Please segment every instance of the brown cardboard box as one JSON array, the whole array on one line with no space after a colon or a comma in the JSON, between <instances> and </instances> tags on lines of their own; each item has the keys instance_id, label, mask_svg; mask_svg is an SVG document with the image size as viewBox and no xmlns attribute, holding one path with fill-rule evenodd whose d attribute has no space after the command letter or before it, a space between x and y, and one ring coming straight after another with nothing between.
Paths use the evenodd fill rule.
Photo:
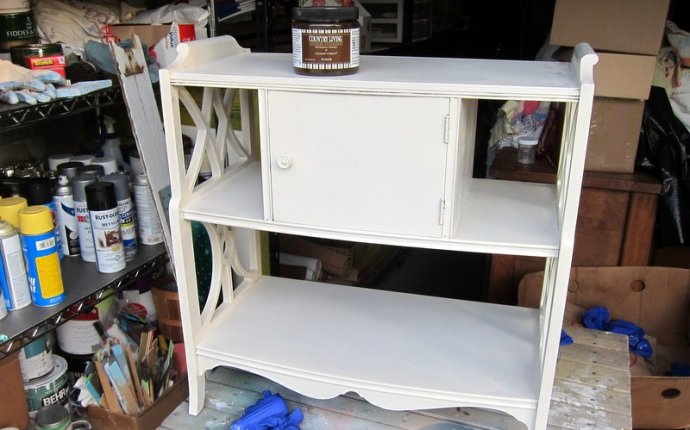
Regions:
<instances>
[{"instance_id":1,"label":"brown cardboard box","mask_svg":"<svg viewBox=\"0 0 690 430\"><path fill-rule=\"evenodd\" d=\"M643 100L595 97L593 105L588 145L585 163L585 171L600 171L626 173L632 173L634 170L642 120L645 104Z\"/></svg>"},{"instance_id":2,"label":"brown cardboard box","mask_svg":"<svg viewBox=\"0 0 690 430\"><path fill-rule=\"evenodd\" d=\"M154 430L172 413L181 402L185 401L188 395L188 390L187 375L182 375L167 392L166 392L151 405L135 417L112 412L100 407L92 405L88 407L88 414L93 430Z\"/></svg>"},{"instance_id":3,"label":"brown cardboard box","mask_svg":"<svg viewBox=\"0 0 690 430\"><path fill-rule=\"evenodd\" d=\"M171 25L165 24L115 24L110 26L111 32L113 35L123 40L131 38L133 34L137 34L143 44L147 45L147 47L154 47L161 39L169 34Z\"/></svg>"},{"instance_id":4,"label":"brown cardboard box","mask_svg":"<svg viewBox=\"0 0 690 430\"><path fill-rule=\"evenodd\" d=\"M21 430L27 429L29 425L29 416L28 407L25 395L24 386L17 351L9 356L0 361L0 400L0 428L9 427L15 427Z\"/></svg>"},{"instance_id":5,"label":"brown cardboard box","mask_svg":"<svg viewBox=\"0 0 690 430\"><path fill-rule=\"evenodd\" d=\"M611 53L596 51L599 58L594 67L595 96L623 98L642 100L648 99L656 65L656 56ZM558 50L553 54L553 58L559 61L570 61L573 51L570 47Z\"/></svg>"},{"instance_id":6,"label":"brown cardboard box","mask_svg":"<svg viewBox=\"0 0 690 430\"><path fill-rule=\"evenodd\" d=\"M655 354L658 375L663 375L667 369L665 364L675 361L690 364L690 269L655 267L579 267L572 269L567 301L588 309L597 306L607 306L611 319L621 319L636 323L657 340ZM646 376L632 376L631 387L633 428L656 429L667 429L684 428L690 425L690 377ZM543 271L526 275L520 282L517 301L520 305L534 307L538 306L543 276Z\"/></svg>"},{"instance_id":7,"label":"brown cardboard box","mask_svg":"<svg viewBox=\"0 0 690 430\"><path fill-rule=\"evenodd\" d=\"M549 44L553 45L574 47L577 43L587 42L596 50L657 56L660 47L665 27L670 0L556 0Z\"/></svg>"}]
</instances>

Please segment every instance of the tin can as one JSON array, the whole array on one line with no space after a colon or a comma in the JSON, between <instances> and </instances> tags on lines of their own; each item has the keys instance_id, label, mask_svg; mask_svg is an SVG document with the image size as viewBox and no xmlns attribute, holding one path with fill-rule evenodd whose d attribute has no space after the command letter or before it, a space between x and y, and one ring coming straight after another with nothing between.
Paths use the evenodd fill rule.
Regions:
<instances>
[{"instance_id":1,"label":"tin can","mask_svg":"<svg viewBox=\"0 0 690 430\"><path fill-rule=\"evenodd\" d=\"M27 179L27 192L26 197L29 206L38 205L46 206L50 211L57 245L58 256L60 260L64 255L62 251L61 239L57 221L57 208L53 199L51 180L48 178L33 178Z\"/></svg>"},{"instance_id":2,"label":"tin can","mask_svg":"<svg viewBox=\"0 0 690 430\"><path fill-rule=\"evenodd\" d=\"M27 382L40 378L48 374L53 370L54 364L52 350L48 346L48 335L44 335L21 348L19 355L20 368L23 380Z\"/></svg>"},{"instance_id":3,"label":"tin can","mask_svg":"<svg viewBox=\"0 0 690 430\"><path fill-rule=\"evenodd\" d=\"M77 161L70 161L68 162L62 163L57 166L57 172L58 176L65 176L69 181L78 173L78 169L84 165L84 163Z\"/></svg>"},{"instance_id":4,"label":"tin can","mask_svg":"<svg viewBox=\"0 0 690 430\"><path fill-rule=\"evenodd\" d=\"M140 172L136 177L132 186L137 214L137 222L139 239L142 244L151 245L162 243L164 239L162 224L156 208L151 189L145 172Z\"/></svg>"},{"instance_id":5,"label":"tin can","mask_svg":"<svg viewBox=\"0 0 690 430\"><path fill-rule=\"evenodd\" d=\"M101 177L100 181L105 182L109 182L113 184L120 218L120 225L125 255L125 259L129 261L134 259L137 253L138 246L137 243L136 214L132 202L127 176L122 173L112 173Z\"/></svg>"},{"instance_id":6,"label":"tin can","mask_svg":"<svg viewBox=\"0 0 690 430\"><path fill-rule=\"evenodd\" d=\"M34 24L33 15L30 9L16 10L11 13L0 13L0 50L7 53L13 47L24 45L36 41L36 33Z\"/></svg>"},{"instance_id":7,"label":"tin can","mask_svg":"<svg viewBox=\"0 0 690 430\"><path fill-rule=\"evenodd\" d=\"M49 155L48 160L48 166L49 170L57 171L59 165L70 161L73 155L69 153L61 153L57 154Z\"/></svg>"},{"instance_id":8,"label":"tin can","mask_svg":"<svg viewBox=\"0 0 690 430\"><path fill-rule=\"evenodd\" d=\"M126 265L124 249L120 225L120 217L113 183L108 182L96 182L85 187L87 204L96 254L96 259L99 271L103 273L113 273L124 269Z\"/></svg>"},{"instance_id":9,"label":"tin can","mask_svg":"<svg viewBox=\"0 0 690 430\"><path fill-rule=\"evenodd\" d=\"M296 73L307 75L343 75L355 73L359 69L360 32L358 20L359 9L355 7L297 7L292 9L292 30L293 66Z\"/></svg>"},{"instance_id":10,"label":"tin can","mask_svg":"<svg viewBox=\"0 0 690 430\"><path fill-rule=\"evenodd\" d=\"M81 257L84 262L96 262L96 256L88 209L86 199L85 187L90 184L95 183L96 179L94 175L80 173L71 180L75 215L77 223L77 230Z\"/></svg>"},{"instance_id":11,"label":"tin can","mask_svg":"<svg viewBox=\"0 0 690 430\"><path fill-rule=\"evenodd\" d=\"M54 203L56 208L58 228L63 255L71 257L79 255L80 251L77 222L74 205L72 190L67 176L61 175L58 180L58 184L54 192Z\"/></svg>"},{"instance_id":12,"label":"tin can","mask_svg":"<svg viewBox=\"0 0 690 430\"><path fill-rule=\"evenodd\" d=\"M6 309L10 311L21 309L31 304L31 295L28 283L26 268L21 243L17 229L7 222L0 220L0 283Z\"/></svg>"},{"instance_id":13,"label":"tin can","mask_svg":"<svg viewBox=\"0 0 690 430\"><path fill-rule=\"evenodd\" d=\"M36 430L70 430L72 422L70 413L68 409L58 404L51 404L40 408L36 414L35 423Z\"/></svg>"},{"instance_id":14,"label":"tin can","mask_svg":"<svg viewBox=\"0 0 690 430\"><path fill-rule=\"evenodd\" d=\"M38 412L42 407L54 404L61 405L66 408L68 407L69 389L69 383L67 375L67 363L65 359L57 355L52 355L53 366L51 372L40 378L25 383L24 388L30 417L35 420Z\"/></svg>"},{"instance_id":15,"label":"tin can","mask_svg":"<svg viewBox=\"0 0 690 430\"><path fill-rule=\"evenodd\" d=\"M104 175L105 173L104 167L102 165L94 164L88 164L90 165L85 165L77 169L77 175L88 175L97 178ZM93 158L91 162L94 160Z\"/></svg>"},{"instance_id":16,"label":"tin can","mask_svg":"<svg viewBox=\"0 0 690 430\"><path fill-rule=\"evenodd\" d=\"M42 205L27 206L19 212L20 235L27 268L28 281L34 304L43 307L56 305L62 302L65 296L58 253L58 245L53 224L53 218L49 208Z\"/></svg>"}]
</instances>

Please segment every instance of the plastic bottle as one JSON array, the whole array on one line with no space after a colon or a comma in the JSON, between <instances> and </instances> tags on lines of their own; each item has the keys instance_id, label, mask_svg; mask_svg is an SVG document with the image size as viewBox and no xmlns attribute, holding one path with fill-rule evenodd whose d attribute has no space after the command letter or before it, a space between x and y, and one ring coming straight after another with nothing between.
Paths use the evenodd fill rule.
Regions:
<instances>
[{"instance_id":1,"label":"plastic bottle","mask_svg":"<svg viewBox=\"0 0 690 430\"><path fill-rule=\"evenodd\" d=\"M119 169L120 169L127 173L131 170L129 165L124 160L121 149L121 143L119 137L116 135L114 127L115 121L109 116L103 114L100 118L101 143L104 157L111 157L116 160Z\"/></svg>"}]
</instances>

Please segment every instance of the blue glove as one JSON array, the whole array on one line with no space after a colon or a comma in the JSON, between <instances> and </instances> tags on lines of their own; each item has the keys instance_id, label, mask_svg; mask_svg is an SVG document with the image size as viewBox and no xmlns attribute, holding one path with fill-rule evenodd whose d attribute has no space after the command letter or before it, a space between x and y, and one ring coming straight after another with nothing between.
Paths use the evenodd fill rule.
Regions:
<instances>
[{"instance_id":1,"label":"blue glove","mask_svg":"<svg viewBox=\"0 0 690 430\"><path fill-rule=\"evenodd\" d=\"M598 306L600 307L595 307L588 310L583 313L583 325L588 328L593 329L600 330L604 330L605 325L609 319L609 313L607 308L602 306Z\"/></svg>"}]
</instances>

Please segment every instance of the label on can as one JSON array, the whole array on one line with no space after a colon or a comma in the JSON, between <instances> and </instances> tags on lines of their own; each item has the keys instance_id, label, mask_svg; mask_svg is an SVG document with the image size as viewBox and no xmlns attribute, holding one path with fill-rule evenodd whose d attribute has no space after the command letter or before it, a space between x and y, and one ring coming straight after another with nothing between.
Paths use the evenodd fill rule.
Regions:
<instances>
[{"instance_id":1,"label":"label on can","mask_svg":"<svg viewBox=\"0 0 690 430\"><path fill-rule=\"evenodd\" d=\"M156 209L151 190L147 185L133 185L133 192L136 206L137 218L137 224L140 242L147 245L155 245L163 242L164 238L162 225Z\"/></svg>"},{"instance_id":2,"label":"label on can","mask_svg":"<svg viewBox=\"0 0 690 430\"><path fill-rule=\"evenodd\" d=\"M74 201L74 206L77 223L77 227L80 252L82 260L88 262L96 262L96 256L93 237L91 227L89 216L89 211L86 202Z\"/></svg>"},{"instance_id":3,"label":"label on can","mask_svg":"<svg viewBox=\"0 0 690 430\"><path fill-rule=\"evenodd\" d=\"M57 249L57 241L55 236L55 232L52 230L43 234L35 235L21 235L22 246L27 267L27 274L31 293L34 304L38 306L52 306L61 303L64 299L64 288L62 280L60 265Z\"/></svg>"},{"instance_id":4,"label":"label on can","mask_svg":"<svg viewBox=\"0 0 690 430\"><path fill-rule=\"evenodd\" d=\"M52 371L54 364L51 351L47 347L47 341L45 335L35 340L22 348L19 354L19 360L22 377L24 381L30 381L44 376Z\"/></svg>"},{"instance_id":5,"label":"label on can","mask_svg":"<svg viewBox=\"0 0 690 430\"><path fill-rule=\"evenodd\" d=\"M76 216L73 198L71 195L54 196L54 201L56 208L58 227L63 255L68 256L75 256L80 254L80 249L79 236Z\"/></svg>"},{"instance_id":6,"label":"label on can","mask_svg":"<svg viewBox=\"0 0 690 430\"><path fill-rule=\"evenodd\" d=\"M0 48L8 49L15 46L32 42L36 39L36 34L31 11L9 14L0 14Z\"/></svg>"},{"instance_id":7,"label":"label on can","mask_svg":"<svg viewBox=\"0 0 690 430\"><path fill-rule=\"evenodd\" d=\"M119 213L118 207L109 210L89 212L98 268L101 273L113 273L124 269L126 265L124 250L121 233Z\"/></svg>"},{"instance_id":8,"label":"label on can","mask_svg":"<svg viewBox=\"0 0 690 430\"><path fill-rule=\"evenodd\" d=\"M53 404L67 405L69 397L69 384L67 372L67 363L65 359L57 355L53 355L52 359L53 363L53 367L51 372L43 377L24 384L25 393L30 416L35 419L38 410L45 406Z\"/></svg>"},{"instance_id":9,"label":"label on can","mask_svg":"<svg viewBox=\"0 0 690 430\"><path fill-rule=\"evenodd\" d=\"M11 311L21 309L31 304L32 300L27 275L23 252L19 236L16 232L8 236L0 238L0 251L1 255L0 264L0 283L6 308Z\"/></svg>"},{"instance_id":10,"label":"label on can","mask_svg":"<svg viewBox=\"0 0 690 430\"><path fill-rule=\"evenodd\" d=\"M134 259L137 253L137 235L135 223L135 214L131 198L118 201L118 208L120 219L120 225L126 261Z\"/></svg>"}]
</instances>

